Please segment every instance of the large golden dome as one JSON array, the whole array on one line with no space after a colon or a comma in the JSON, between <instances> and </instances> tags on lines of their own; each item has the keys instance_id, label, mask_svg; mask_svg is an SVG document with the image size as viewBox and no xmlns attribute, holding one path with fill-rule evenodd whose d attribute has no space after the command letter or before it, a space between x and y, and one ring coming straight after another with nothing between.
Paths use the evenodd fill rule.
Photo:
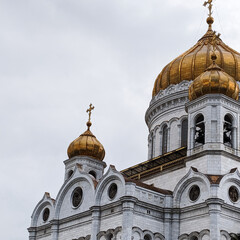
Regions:
<instances>
[{"instance_id":1,"label":"large golden dome","mask_svg":"<svg viewBox=\"0 0 240 240\"><path fill-rule=\"evenodd\" d=\"M211 53L213 47L211 42L213 37L215 33L212 29L213 17L208 17L207 21L209 28L206 34L190 49L172 61L164 67L162 71L158 76L155 82L152 95L154 96L157 95L160 90L166 89L169 85L173 84L177 84L184 80L193 80L206 70L206 68L210 66L211 62ZM222 69L236 80L239 81L240 79L240 54L226 45L219 37L217 37L216 46L217 63Z\"/></svg>"},{"instance_id":2,"label":"large golden dome","mask_svg":"<svg viewBox=\"0 0 240 240\"><path fill-rule=\"evenodd\" d=\"M190 101L198 98L206 94L219 93L223 94L236 100L238 100L239 92L239 86L235 79L225 72L215 63L216 57L213 53L212 59L213 61L212 65L206 69L204 73L200 74L191 84L189 88L189 99Z\"/></svg>"}]
</instances>

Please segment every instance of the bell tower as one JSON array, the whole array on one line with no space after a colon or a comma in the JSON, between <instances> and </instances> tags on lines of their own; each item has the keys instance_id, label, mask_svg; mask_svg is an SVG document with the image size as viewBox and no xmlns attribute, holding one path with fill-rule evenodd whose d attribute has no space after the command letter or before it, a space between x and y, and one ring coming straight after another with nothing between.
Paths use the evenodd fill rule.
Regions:
<instances>
[{"instance_id":1,"label":"bell tower","mask_svg":"<svg viewBox=\"0 0 240 240\"><path fill-rule=\"evenodd\" d=\"M227 173L238 164L240 168L239 159L240 155L239 148L239 137L238 130L240 113L240 104L238 100L239 94L239 86L235 79L228 74L216 64L217 57L216 52L216 44L220 37L213 31L212 42L212 64L200 75L193 81L189 88L189 98L190 102L186 104L186 110L188 114L189 127L188 132L188 155L190 159L195 159L196 163L192 164L195 167L205 173L218 175ZM207 22L210 22L209 17Z\"/></svg>"}]
</instances>

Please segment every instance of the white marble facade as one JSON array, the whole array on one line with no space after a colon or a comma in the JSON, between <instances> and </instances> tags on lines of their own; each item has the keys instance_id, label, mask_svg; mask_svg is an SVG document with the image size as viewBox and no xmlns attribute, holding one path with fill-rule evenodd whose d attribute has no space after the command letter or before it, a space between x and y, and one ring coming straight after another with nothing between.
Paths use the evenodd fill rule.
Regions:
<instances>
[{"instance_id":1,"label":"white marble facade","mask_svg":"<svg viewBox=\"0 0 240 240\"><path fill-rule=\"evenodd\" d=\"M203 96L195 101L188 102L187 91L190 82L184 81L178 85L172 86L158 94L151 102L146 114L146 121L149 128L149 159L164 154L162 145L164 128L166 125L167 133L166 137L167 147L166 152L182 147L182 124L184 120L188 122L187 128L188 140L187 144L188 154L185 163L185 167L160 173L138 181L125 178L122 173L116 170L114 166L110 166L104 175L105 163L89 157L79 156L65 161L65 180L55 200L46 192L33 211L31 225L29 230L29 240L82 240L86 239L97 240L123 239L128 240L194 240L198 239L209 240L237 239L240 232L240 200L233 194L239 194L240 188L240 175L239 170L240 166L239 149L240 143L239 130L240 106L239 102L220 94ZM194 136L195 120L200 113L204 116L205 132L205 144L196 144ZM224 143L224 119L225 115L230 115L232 120L231 146ZM76 189L81 189L81 200L75 207L72 200ZM115 187L113 192L111 186Z\"/></svg>"}]
</instances>

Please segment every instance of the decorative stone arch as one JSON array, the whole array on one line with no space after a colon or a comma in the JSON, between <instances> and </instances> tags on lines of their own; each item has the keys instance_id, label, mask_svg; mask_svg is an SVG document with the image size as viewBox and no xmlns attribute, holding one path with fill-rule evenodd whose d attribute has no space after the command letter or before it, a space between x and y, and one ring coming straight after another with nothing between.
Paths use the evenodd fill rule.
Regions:
<instances>
[{"instance_id":1,"label":"decorative stone arch","mask_svg":"<svg viewBox=\"0 0 240 240\"><path fill-rule=\"evenodd\" d=\"M106 232L104 231L100 231L97 235L97 240L103 239L107 239L104 237L106 236Z\"/></svg>"},{"instance_id":2,"label":"decorative stone arch","mask_svg":"<svg viewBox=\"0 0 240 240\"><path fill-rule=\"evenodd\" d=\"M102 178L98 184L96 189L95 202L95 206L100 206L101 204L101 200L103 191L111 181L117 180L121 182L121 188L123 189L122 191L124 194L125 190L125 182L124 178L122 174L116 170L114 166L110 165L110 166L107 172Z\"/></svg>"},{"instance_id":3,"label":"decorative stone arch","mask_svg":"<svg viewBox=\"0 0 240 240\"><path fill-rule=\"evenodd\" d=\"M175 188L173 192L173 206L179 208L180 206L180 202L182 194L186 189L188 186L194 182L199 181L204 184L208 192L209 195L210 191L210 183L208 178L203 174L197 171L197 169L191 168L190 168L188 172L178 183Z\"/></svg>"},{"instance_id":4,"label":"decorative stone arch","mask_svg":"<svg viewBox=\"0 0 240 240\"><path fill-rule=\"evenodd\" d=\"M37 224L40 214L44 208L49 207L50 213L49 218L46 223L47 223L53 218L55 210L55 200L51 198L49 193L46 192L43 197L39 202L35 208L32 214L31 218L31 227L37 227Z\"/></svg>"},{"instance_id":5,"label":"decorative stone arch","mask_svg":"<svg viewBox=\"0 0 240 240\"><path fill-rule=\"evenodd\" d=\"M199 239L199 232L195 232L197 231L190 233L189 236L189 240L195 240L195 238Z\"/></svg>"},{"instance_id":6,"label":"decorative stone arch","mask_svg":"<svg viewBox=\"0 0 240 240\"><path fill-rule=\"evenodd\" d=\"M155 238L154 239L154 235L151 231L147 230L144 230L143 233L143 239L145 240L144 236L145 238L145 236L149 236L151 238L148 240L154 240Z\"/></svg>"},{"instance_id":7,"label":"decorative stone arch","mask_svg":"<svg viewBox=\"0 0 240 240\"><path fill-rule=\"evenodd\" d=\"M174 121L175 121L179 122L179 118L175 117L171 118L168 122L169 128Z\"/></svg>"},{"instance_id":8,"label":"decorative stone arch","mask_svg":"<svg viewBox=\"0 0 240 240\"><path fill-rule=\"evenodd\" d=\"M181 234L183 235L179 236L178 240L189 240L189 235L187 234Z\"/></svg>"},{"instance_id":9,"label":"decorative stone arch","mask_svg":"<svg viewBox=\"0 0 240 240\"><path fill-rule=\"evenodd\" d=\"M106 240L113 240L115 236L114 231L114 229L108 229L105 234L105 236Z\"/></svg>"},{"instance_id":10,"label":"decorative stone arch","mask_svg":"<svg viewBox=\"0 0 240 240\"><path fill-rule=\"evenodd\" d=\"M219 189L223 189L222 190L220 194L221 195L221 193L224 193L222 192L228 188L225 189L225 185L231 185L228 183L232 183L232 184L237 186L239 191L239 196L240 194L240 173L238 169L237 168L232 170L228 174L224 175L219 184ZM224 196L221 196L220 197L224 199ZM225 192L225 194L226 194L228 195L229 194Z\"/></svg>"},{"instance_id":11,"label":"decorative stone arch","mask_svg":"<svg viewBox=\"0 0 240 240\"><path fill-rule=\"evenodd\" d=\"M223 230L220 231L221 237L225 237L225 239L223 240L231 240L231 237L227 231Z\"/></svg>"},{"instance_id":12,"label":"decorative stone arch","mask_svg":"<svg viewBox=\"0 0 240 240\"><path fill-rule=\"evenodd\" d=\"M91 187L92 188L88 190L90 191L91 190L94 194L95 188L95 183L92 176L89 175L89 174L82 171L81 170L78 165L78 167L75 167L72 178L71 178L64 183L61 188L58 194L56 199L55 210L55 214L54 218L57 219L59 219L60 210L65 196L72 186L77 183L83 181L85 181L89 183Z\"/></svg>"},{"instance_id":13,"label":"decorative stone arch","mask_svg":"<svg viewBox=\"0 0 240 240\"><path fill-rule=\"evenodd\" d=\"M132 232L132 239L135 240L140 240L141 239L142 240L144 235L142 230L141 229L137 227L133 227ZM134 236L135 232L136 233L139 235L139 239L135 239Z\"/></svg>"},{"instance_id":14,"label":"decorative stone arch","mask_svg":"<svg viewBox=\"0 0 240 240\"><path fill-rule=\"evenodd\" d=\"M210 230L206 229L202 230L199 234L199 240L202 240L204 238L202 237L208 236L210 240Z\"/></svg>"},{"instance_id":15,"label":"decorative stone arch","mask_svg":"<svg viewBox=\"0 0 240 240\"><path fill-rule=\"evenodd\" d=\"M165 239L165 238L162 234L158 233L155 233L154 235L154 239L166 240Z\"/></svg>"},{"instance_id":16,"label":"decorative stone arch","mask_svg":"<svg viewBox=\"0 0 240 240\"><path fill-rule=\"evenodd\" d=\"M109 229L106 231L102 231L97 234L97 238L98 240L103 239L109 240L111 239L115 240L117 236L117 235L120 231L121 233L122 227L118 226L120 227L116 227L115 229ZM112 238L109 237L112 236Z\"/></svg>"}]
</instances>

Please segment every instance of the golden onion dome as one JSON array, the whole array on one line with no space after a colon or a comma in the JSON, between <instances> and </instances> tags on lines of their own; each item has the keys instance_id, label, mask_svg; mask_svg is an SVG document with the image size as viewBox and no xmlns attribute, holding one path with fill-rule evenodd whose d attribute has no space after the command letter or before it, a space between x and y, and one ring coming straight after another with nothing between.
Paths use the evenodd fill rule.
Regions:
<instances>
[{"instance_id":1,"label":"golden onion dome","mask_svg":"<svg viewBox=\"0 0 240 240\"><path fill-rule=\"evenodd\" d=\"M71 158L77 156L88 156L101 161L104 159L105 155L105 151L103 146L97 139L90 130L91 125L92 125L90 121L91 111L95 108L90 105L90 109L86 111L89 112L89 120L87 124L88 129L71 143L68 148L67 153L69 158Z\"/></svg>"},{"instance_id":2,"label":"golden onion dome","mask_svg":"<svg viewBox=\"0 0 240 240\"><path fill-rule=\"evenodd\" d=\"M207 33L191 48L187 51L175 59L165 66L155 81L154 87L152 93L153 97L157 95L160 90L166 89L169 85L173 84L177 84L184 80L193 80L205 71L205 70L211 63L212 39L215 33L212 29L212 24L214 21L212 17L208 17L207 22L209 26ZM238 81L240 80L240 54L225 44L218 36L216 43L216 51L217 59L216 63L228 74Z\"/></svg>"},{"instance_id":3,"label":"golden onion dome","mask_svg":"<svg viewBox=\"0 0 240 240\"><path fill-rule=\"evenodd\" d=\"M235 79L221 69L215 62L217 58L215 54L215 52L212 56L213 63L201 74L192 82L189 88L189 99L190 101L202 96L206 94L219 93L223 94L236 100L238 100L239 92L239 86Z\"/></svg>"}]
</instances>

